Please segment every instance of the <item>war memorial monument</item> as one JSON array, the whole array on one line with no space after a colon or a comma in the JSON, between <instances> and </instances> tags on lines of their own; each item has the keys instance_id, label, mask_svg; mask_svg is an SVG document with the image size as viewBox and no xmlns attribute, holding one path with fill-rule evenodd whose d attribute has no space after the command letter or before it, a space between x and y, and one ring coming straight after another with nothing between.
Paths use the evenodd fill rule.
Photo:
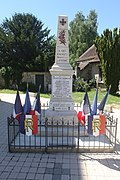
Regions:
<instances>
[{"instance_id":1,"label":"war memorial monument","mask_svg":"<svg viewBox=\"0 0 120 180\"><path fill-rule=\"evenodd\" d=\"M52 95L50 101L49 108L46 113L47 118L49 119L54 116L55 120L60 120L62 116L62 118L67 120L68 119L75 119L77 118L76 114L77 114L75 110L74 109L74 103L72 97L72 77L74 72L70 64L69 63L69 51L68 32L68 17L66 16L59 16L58 19L58 27L56 44L55 61L55 62L50 70L50 72L52 80Z\"/></svg>"}]
</instances>

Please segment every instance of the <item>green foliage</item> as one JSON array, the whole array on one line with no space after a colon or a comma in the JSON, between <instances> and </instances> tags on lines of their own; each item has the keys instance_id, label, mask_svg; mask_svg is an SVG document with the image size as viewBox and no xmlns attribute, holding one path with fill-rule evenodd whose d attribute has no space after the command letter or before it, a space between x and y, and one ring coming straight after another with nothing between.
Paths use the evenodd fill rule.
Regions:
<instances>
[{"instance_id":1,"label":"green foliage","mask_svg":"<svg viewBox=\"0 0 120 180\"><path fill-rule=\"evenodd\" d=\"M75 67L75 62L83 52L85 52L93 43L97 35L97 15L95 11L93 10L92 9L86 19L85 16L81 13L83 12L78 12L75 16L75 18L70 22L69 27L70 25L69 34L69 40L70 58L70 62L73 67Z\"/></svg>"},{"instance_id":2,"label":"green foliage","mask_svg":"<svg viewBox=\"0 0 120 180\"><path fill-rule=\"evenodd\" d=\"M113 31L106 29L101 36L97 37L95 41L95 45L97 49L98 54L101 61L101 67L104 79L105 85L106 83L107 88L111 85L110 93L113 94L115 94L118 89L118 85L120 80L120 29L115 28Z\"/></svg>"},{"instance_id":3,"label":"green foliage","mask_svg":"<svg viewBox=\"0 0 120 180\"><path fill-rule=\"evenodd\" d=\"M90 82L88 82L91 89L94 88L96 88L96 82L95 78L92 79L88 81Z\"/></svg>"},{"instance_id":4,"label":"green foliage","mask_svg":"<svg viewBox=\"0 0 120 180\"><path fill-rule=\"evenodd\" d=\"M75 80L75 91L79 92L83 92L91 90L90 89L90 87L88 83L79 77Z\"/></svg>"},{"instance_id":5,"label":"green foliage","mask_svg":"<svg viewBox=\"0 0 120 180\"><path fill-rule=\"evenodd\" d=\"M54 48L55 46L54 41L54 37L49 35L51 31L47 29L49 28L43 28L43 23L34 16L31 14L26 14L14 13L16 14L9 19L6 18L3 22L0 28L0 56L1 66L7 69L7 65L8 66L12 69L11 73L12 71L11 77L14 83L20 84L22 77L22 73L26 71L44 71L49 69L48 65L51 61L50 66L54 61Z\"/></svg>"},{"instance_id":6,"label":"green foliage","mask_svg":"<svg viewBox=\"0 0 120 180\"><path fill-rule=\"evenodd\" d=\"M91 89L96 87L96 83L95 79L91 79L90 81L84 81L82 78L78 77L75 81L75 91L80 92L90 91Z\"/></svg>"},{"instance_id":7,"label":"green foliage","mask_svg":"<svg viewBox=\"0 0 120 180\"><path fill-rule=\"evenodd\" d=\"M3 66L0 70L0 75L1 73L2 77L5 81L5 88L9 88L10 84L11 74L12 76L12 71L11 67L7 66L6 68L4 67Z\"/></svg>"}]
</instances>

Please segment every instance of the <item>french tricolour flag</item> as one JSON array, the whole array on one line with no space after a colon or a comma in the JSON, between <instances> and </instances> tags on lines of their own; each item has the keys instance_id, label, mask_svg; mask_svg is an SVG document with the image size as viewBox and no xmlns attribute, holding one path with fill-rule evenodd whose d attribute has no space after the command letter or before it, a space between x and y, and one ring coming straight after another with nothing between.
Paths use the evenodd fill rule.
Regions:
<instances>
[{"instance_id":1,"label":"french tricolour flag","mask_svg":"<svg viewBox=\"0 0 120 180\"><path fill-rule=\"evenodd\" d=\"M91 115L96 115L97 113L97 105L98 93L98 89L96 89L96 91L93 102L91 108Z\"/></svg>"},{"instance_id":2,"label":"french tricolour flag","mask_svg":"<svg viewBox=\"0 0 120 180\"><path fill-rule=\"evenodd\" d=\"M17 92L14 106L13 111L13 117L18 120L19 120L20 116L22 113L23 112L22 105L19 93L18 89Z\"/></svg>"},{"instance_id":3,"label":"french tricolour flag","mask_svg":"<svg viewBox=\"0 0 120 180\"><path fill-rule=\"evenodd\" d=\"M30 112L30 114L36 115L40 115L41 113L41 109L40 96L40 85L38 91L38 92L33 104L33 106Z\"/></svg>"},{"instance_id":4,"label":"french tricolour flag","mask_svg":"<svg viewBox=\"0 0 120 180\"><path fill-rule=\"evenodd\" d=\"M91 116L93 115L88 116L88 129L87 130L88 134L90 134L96 136L103 134L105 134L105 124L106 120L105 115L101 115L103 114L99 115L95 115Z\"/></svg>"},{"instance_id":5,"label":"french tricolour flag","mask_svg":"<svg viewBox=\"0 0 120 180\"><path fill-rule=\"evenodd\" d=\"M31 108L31 104L29 95L28 86L26 92L25 103L23 109L23 111L24 115L29 114L30 114Z\"/></svg>"},{"instance_id":6,"label":"french tricolour flag","mask_svg":"<svg viewBox=\"0 0 120 180\"><path fill-rule=\"evenodd\" d=\"M87 92L86 92L83 99L81 106L81 108L79 112L77 114L78 119L82 125L85 125L86 121L85 123L86 115L89 114L91 112L89 99L88 96Z\"/></svg>"},{"instance_id":7,"label":"french tricolour flag","mask_svg":"<svg viewBox=\"0 0 120 180\"><path fill-rule=\"evenodd\" d=\"M110 88L109 88L102 100L98 107L98 110L101 111L103 112L101 113L103 113L106 102L109 94Z\"/></svg>"},{"instance_id":8,"label":"french tricolour flag","mask_svg":"<svg viewBox=\"0 0 120 180\"><path fill-rule=\"evenodd\" d=\"M20 126L19 127L20 133L25 134L29 136L34 135L38 133L38 116L36 115L22 115L21 114L20 119L19 123L20 121Z\"/></svg>"}]
</instances>

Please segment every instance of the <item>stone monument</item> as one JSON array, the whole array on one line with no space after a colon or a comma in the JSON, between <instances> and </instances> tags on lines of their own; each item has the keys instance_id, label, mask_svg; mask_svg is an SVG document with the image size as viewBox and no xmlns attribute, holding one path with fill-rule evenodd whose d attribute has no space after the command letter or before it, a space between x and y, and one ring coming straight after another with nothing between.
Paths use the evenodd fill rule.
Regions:
<instances>
[{"instance_id":1,"label":"stone monument","mask_svg":"<svg viewBox=\"0 0 120 180\"><path fill-rule=\"evenodd\" d=\"M48 118L49 117L53 117L56 119L60 119L60 117L64 117L68 119L71 118L76 118L76 112L74 109L74 103L72 99L72 77L74 72L70 64L69 63L69 53L68 34L68 17L66 16L59 16L58 19L58 25L57 40L56 45L55 62L50 70L50 72L52 79L52 95L50 100L49 109L46 114Z\"/></svg>"}]
</instances>

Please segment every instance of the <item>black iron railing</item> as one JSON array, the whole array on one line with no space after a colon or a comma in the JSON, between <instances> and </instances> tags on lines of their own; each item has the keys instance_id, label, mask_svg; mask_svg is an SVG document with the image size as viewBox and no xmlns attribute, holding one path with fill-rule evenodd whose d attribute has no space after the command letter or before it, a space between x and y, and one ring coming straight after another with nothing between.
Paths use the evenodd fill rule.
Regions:
<instances>
[{"instance_id":1,"label":"black iron railing","mask_svg":"<svg viewBox=\"0 0 120 180\"><path fill-rule=\"evenodd\" d=\"M105 134L97 136L89 135L87 132L87 124L83 126L79 123L81 122L76 122L74 118L71 120L65 120L64 118L60 118L62 119L56 121L53 117L50 121L47 117L39 117L38 128L38 132L36 135L28 136L24 134L21 134L19 130L19 122L11 116L12 117L8 117L8 144L9 152L21 152L25 151L30 152L38 152L42 151L44 152L55 151L59 151L80 152L114 152L116 149L116 143L117 123L117 119L113 119L113 116L109 116L111 115L106 113L105 112L106 120Z\"/></svg>"}]
</instances>

